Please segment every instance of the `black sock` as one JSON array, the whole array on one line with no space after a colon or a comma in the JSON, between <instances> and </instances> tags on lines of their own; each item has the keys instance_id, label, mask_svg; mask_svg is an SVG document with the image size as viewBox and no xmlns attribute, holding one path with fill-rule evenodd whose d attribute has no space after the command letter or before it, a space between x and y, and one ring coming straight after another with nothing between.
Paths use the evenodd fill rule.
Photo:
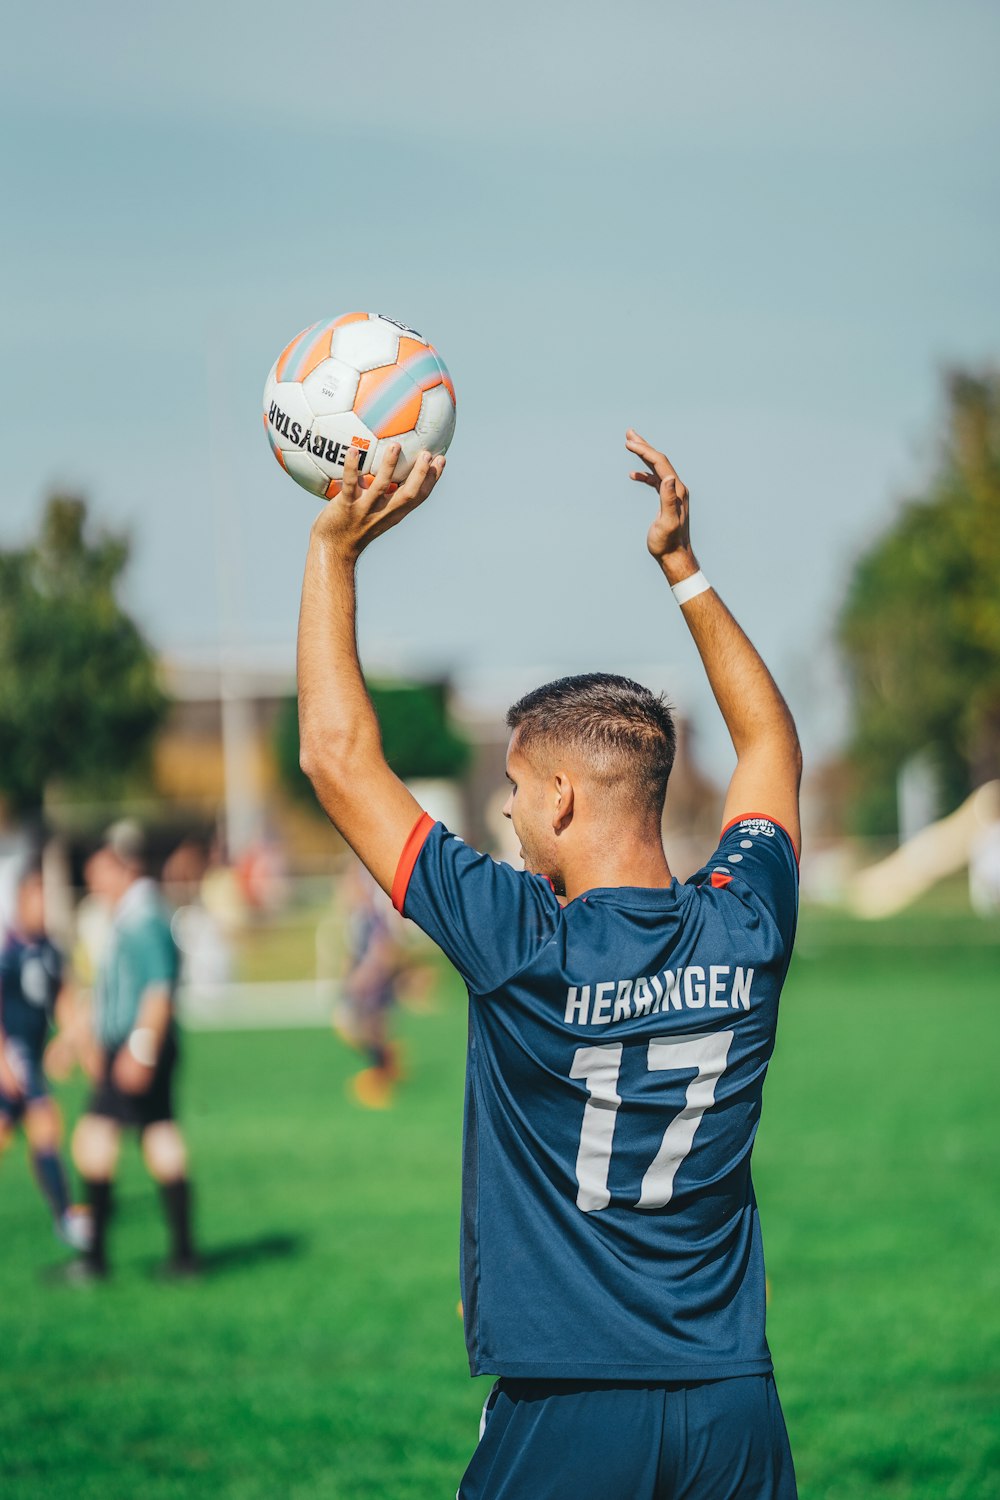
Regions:
<instances>
[{"instance_id":1,"label":"black sock","mask_svg":"<svg viewBox=\"0 0 1000 1500\"><path fill-rule=\"evenodd\" d=\"M61 1220L69 1206L69 1193L66 1175L60 1156L53 1150L32 1152L32 1161L38 1182L55 1218Z\"/></svg>"},{"instance_id":2,"label":"black sock","mask_svg":"<svg viewBox=\"0 0 1000 1500\"><path fill-rule=\"evenodd\" d=\"M191 1220L192 1191L190 1182L185 1178L160 1185L161 1198L169 1229L171 1242L171 1257L176 1263L194 1260Z\"/></svg>"},{"instance_id":3,"label":"black sock","mask_svg":"<svg viewBox=\"0 0 1000 1500\"><path fill-rule=\"evenodd\" d=\"M390 1059L389 1048L384 1044L371 1044L367 1049L373 1068L382 1071L387 1071Z\"/></svg>"},{"instance_id":4,"label":"black sock","mask_svg":"<svg viewBox=\"0 0 1000 1500\"><path fill-rule=\"evenodd\" d=\"M107 1228L112 1212L112 1184L108 1181L97 1181L85 1179L84 1183L86 1199L92 1218L92 1239L91 1246L85 1257L95 1270L103 1273L107 1270L106 1247Z\"/></svg>"}]
</instances>

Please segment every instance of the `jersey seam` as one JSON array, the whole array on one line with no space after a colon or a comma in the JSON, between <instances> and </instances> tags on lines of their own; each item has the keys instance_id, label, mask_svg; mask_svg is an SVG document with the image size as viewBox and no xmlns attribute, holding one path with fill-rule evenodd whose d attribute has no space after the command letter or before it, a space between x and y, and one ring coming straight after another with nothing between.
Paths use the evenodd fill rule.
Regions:
<instances>
[{"instance_id":1,"label":"jersey seam","mask_svg":"<svg viewBox=\"0 0 1000 1500\"><path fill-rule=\"evenodd\" d=\"M699 891L717 890L731 898L759 918L763 916L777 937L782 950L788 947L789 956L794 942L795 927L797 923L798 901L797 883L794 897L795 915L790 943L786 944L778 914L765 898L745 876L733 871L730 881L723 887L712 887L710 879L692 888ZM732 929L726 914L728 907L724 908L720 901L720 907L728 929Z\"/></svg>"},{"instance_id":2,"label":"jersey seam","mask_svg":"<svg viewBox=\"0 0 1000 1500\"><path fill-rule=\"evenodd\" d=\"M400 915L405 916L405 903L416 867L434 828L440 824L440 820L433 820L427 812L422 812L420 817L412 827L400 856L393 882L393 896L410 845L419 834L423 822L427 818L428 824L421 842L415 852L408 873L406 886L399 904L393 903ZM515 980L548 946L558 931L558 921L545 943L506 977L482 990L466 981L469 992L479 998L484 998L504 988ZM552 889L551 881L545 881L551 893ZM524 879L545 878L525 875ZM557 904L557 911L561 911Z\"/></svg>"},{"instance_id":3,"label":"jersey seam","mask_svg":"<svg viewBox=\"0 0 1000 1500\"><path fill-rule=\"evenodd\" d=\"M526 961L520 965L505 978L485 990L474 989L469 985L470 993L481 999L487 998L506 988L522 975L546 950L558 934L559 927L558 922L544 943L532 953Z\"/></svg>"}]
</instances>

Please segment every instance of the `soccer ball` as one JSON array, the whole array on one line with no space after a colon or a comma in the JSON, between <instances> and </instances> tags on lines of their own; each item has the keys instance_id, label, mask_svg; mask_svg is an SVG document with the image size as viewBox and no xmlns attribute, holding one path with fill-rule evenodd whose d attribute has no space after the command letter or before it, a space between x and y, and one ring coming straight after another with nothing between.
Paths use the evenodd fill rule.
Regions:
<instances>
[{"instance_id":1,"label":"soccer ball","mask_svg":"<svg viewBox=\"0 0 1000 1500\"><path fill-rule=\"evenodd\" d=\"M443 454L451 442L455 424L455 391L450 375L434 347L416 331L383 315L355 311L308 327L287 345L271 369L264 390L264 426L275 457L288 474L311 493L330 499L340 491L347 452L352 445L360 450L362 485L370 485L390 441L398 441L402 449L392 475L395 482L406 479L421 449Z\"/></svg>"}]
</instances>

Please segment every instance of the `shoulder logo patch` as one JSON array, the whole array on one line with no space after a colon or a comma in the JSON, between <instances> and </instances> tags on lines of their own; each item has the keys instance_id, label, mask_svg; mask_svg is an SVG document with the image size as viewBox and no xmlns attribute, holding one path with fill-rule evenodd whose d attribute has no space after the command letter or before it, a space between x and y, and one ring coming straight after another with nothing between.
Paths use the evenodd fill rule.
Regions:
<instances>
[{"instance_id":1,"label":"shoulder logo patch","mask_svg":"<svg viewBox=\"0 0 1000 1500\"><path fill-rule=\"evenodd\" d=\"M763 818L749 818L740 822L738 828L741 833L769 837L775 837L775 826L770 820Z\"/></svg>"}]
</instances>

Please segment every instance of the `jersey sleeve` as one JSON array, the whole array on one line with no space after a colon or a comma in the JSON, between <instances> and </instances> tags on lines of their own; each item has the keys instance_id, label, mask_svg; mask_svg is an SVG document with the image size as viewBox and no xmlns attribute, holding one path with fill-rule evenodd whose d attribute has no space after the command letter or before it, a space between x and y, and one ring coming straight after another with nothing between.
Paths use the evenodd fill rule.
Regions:
<instances>
[{"instance_id":1,"label":"jersey sleeve","mask_svg":"<svg viewBox=\"0 0 1000 1500\"><path fill-rule=\"evenodd\" d=\"M178 954L167 923L160 920L143 922L130 934L132 955L141 993L151 986L165 987L172 990L178 975Z\"/></svg>"},{"instance_id":2,"label":"jersey sleeve","mask_svg":"<svg viewBox=\"0 0 1000 1500\"><path fill-rule=\"evenodd\" d=\"M762 906L775 922L783 938L790 944L794 934L797 916L799 876L798 863L790 836L782 826L766 816L753 814L735 819L723 829L719 844L708 862L688 880L687 884L732 890L733 895L751 905Z\"/></svg>"},{"instance_id":3,"label":"jersey sleeve","mask_svg":"<svg viewBox=\"0 0 1000 1500\"><path fill-rule=\"evenodd\" d=\"M541 877L522 873L473 849L425 814L414 827L401 858L391 894L396 909L416 923L443 951L475 994L490 994L519 972L554 934L562 911L549 883Z\"/></svg>"}]
</instances>

